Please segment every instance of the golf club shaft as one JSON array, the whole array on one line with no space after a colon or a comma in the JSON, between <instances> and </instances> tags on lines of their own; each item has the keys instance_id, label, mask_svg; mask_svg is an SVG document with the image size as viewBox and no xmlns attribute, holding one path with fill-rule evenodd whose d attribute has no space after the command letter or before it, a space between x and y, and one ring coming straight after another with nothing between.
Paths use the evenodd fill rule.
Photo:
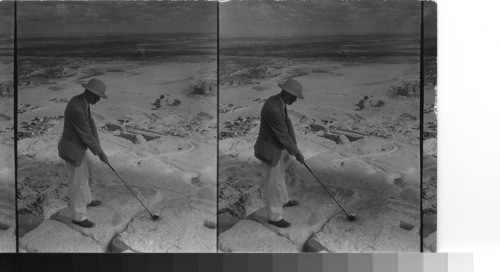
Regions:
<instances>
[{"instance_id":1,"label":"golf club shaft","mask_svg":"<svg viewBox=\"0 0 500 272\"><path fill-rule=\"evenodd\" d=\"M312 171L306 163L304 163L305 166L309 171L315 178L318 182L325 190L331 197L342 210L348 217L349 215L343 208L330 192L320 181Z\"/></svg>"},{"instance_id":2,"label":"golf club shaft","mask_svg":"<svg viewBox=\"0 0 500 272\"><path fill-rule=\"evenodd\" d=\"M118 174L111 165L110 165L109 162L106 163L116 175L122 182L126 187L134 196L139 202L146 210L152 217L153 215L148 209L142 202L135 194L132 190L127 184Z\"/></svg>"}]
</instances>

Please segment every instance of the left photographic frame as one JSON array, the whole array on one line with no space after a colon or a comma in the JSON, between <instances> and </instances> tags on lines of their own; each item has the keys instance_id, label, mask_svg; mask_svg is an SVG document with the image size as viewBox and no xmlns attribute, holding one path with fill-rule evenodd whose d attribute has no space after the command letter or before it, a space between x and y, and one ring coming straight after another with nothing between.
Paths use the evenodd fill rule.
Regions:
<instances>
[{"instance_id":1,"label":"left photographic frame","mask_svg":"<svg viewBox=\"0 0 500 272\"><path fill-rule=\"evenodd\" d=\"M17 6L18 56L17 152L19 245L19 252L216 252L217 52L217 2L19 2Z\"/></svg>"},{"instance_id":2,"label":"left photographic frame","mask_svg":"<svg viewBox=\"0 0 500 272\"><path fill-rule=\"evenodd\" d=\"M14 2L0 2L0 252L16 252L16 232L15 201L15 181L14 158Z\"/></svg>"}]
</instances>

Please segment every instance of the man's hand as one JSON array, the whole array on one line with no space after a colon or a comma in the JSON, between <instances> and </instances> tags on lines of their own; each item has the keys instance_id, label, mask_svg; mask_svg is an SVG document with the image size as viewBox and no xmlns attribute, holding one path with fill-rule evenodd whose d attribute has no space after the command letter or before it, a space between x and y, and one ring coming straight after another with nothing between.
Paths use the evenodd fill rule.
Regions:
<instances>
[{"instance_id":1,"label":"man's hand","mask_svg":"<svg viewBox=\"0 0 500 272\"><path fill-rule=\"evenodd\" d=\"M299 153L295 155L295 157L299 163L300 162L301 164L305 164L305 160L303 155L299 152Z\"/></svg>"},{"instance_id":2,"label":"man's hand","mask_svg":"<svg viewBox=\"0 0 500 272\"><path fill-rule=\"evenodd\" d=\"M99 157L101 161L107 164L108 164L108 158L107 156L104 152L100 154Z\"/></svg>"}]
</instances>

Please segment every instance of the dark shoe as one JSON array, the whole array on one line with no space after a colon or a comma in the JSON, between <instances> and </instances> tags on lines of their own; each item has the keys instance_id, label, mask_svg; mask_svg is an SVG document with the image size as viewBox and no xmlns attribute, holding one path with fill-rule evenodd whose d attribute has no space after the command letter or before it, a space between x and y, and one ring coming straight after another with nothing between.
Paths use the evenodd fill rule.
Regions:
<instances>
[{"instance_id":1,"label":"dark shoe","mask_svg":"<svg viewBox=\"0 0 500 272\"><path fill-rule=\"evenodd\" d=\"M98 206L102 204L101 201L97 200L92 200L88 205L87 203L87 207L93 207Z\"/></svg>"},{"instance_id":2,"label":"dark shoe","mask_svg":"<svg viewBox=\"0 0 500 272\"><path fill-rule=\"evenodd\" d=\"M284 203L283 207L291 207L295 206L299 204L298 201L294 200L289 200L285 205Z\"/></svg>"},{"instance_id":3,"label":"dark shoe","mask_svg":"<svg viewBox=\"0 0 500 272\"><path fill-rule=\"evenodd\" d=\"M282 228L286 228L290 227L291 224L283 219L282 219L278 221L274 221L268 220L269 223L277 227Z\"/></svg>"},{"instance_id":4,"label":"dark shoe","mask_svg":"<svg viewBox=\"0 0 500 272\"><path fill-rule=\"evenodd\" d=\"M84 228L90 228L94 227L95 224L87 219L86 219L82 221L78 221L72 220L73 224L77 225Z\"/></svg>"}]
</instances>

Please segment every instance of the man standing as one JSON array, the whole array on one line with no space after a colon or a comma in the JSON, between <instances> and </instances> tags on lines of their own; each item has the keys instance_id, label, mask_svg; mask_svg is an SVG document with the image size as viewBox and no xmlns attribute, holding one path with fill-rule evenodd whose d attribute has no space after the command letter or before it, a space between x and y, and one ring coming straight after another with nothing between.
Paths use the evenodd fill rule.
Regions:
<instances>
[{"instance_id":1,"label":"man standing","mask_svg":"<svg viewBox=\"0 0 500 272\"><path fill-rule=\"evenodd\" d=\"M81 94L73 97L67 104L64 115L64 126L62 136L58 145L59 156L66 161L69 172L68 193L71 216L74 224L86 228L91 228L95 224L86 218L86 206L97 206L102 203L97 200L92 200L89 184L89 175L88 162L86 156L87 147L95 155L99 156L100 160L106 164L108 161L107 156L101 148L95 124L90 112L90 105L94 105L102 98L107 98L105 91L106 87L103 82L97 79L92 79L86 84L81 84L86 90Z\"/></svg>"},{"instance_id":2,"label":"man standing","mask_svg":"<svg viewBox=\"0 0 500 272\"><path fill-rule=\"evenodd\" d=\"M282 213L283 207L289 207L298 205L298 202L294 200L289 200L285 182L285 168L283 158L283 149L296 158L300 163L304 164L304 157L298 149L294 132L291 121L287 114L287 105L291 105L299 98L303 99L302 92L302 85L296 80L290 79L285 82L277 85L283 90L279 94L272 96L266 100L261 111L260 126L258 138L254 147L255 156L265 164L264 197L265 198L268 221L271 224L281 228L288 228L291 224L282 218Z\"/></svg>"}]
</instances>

